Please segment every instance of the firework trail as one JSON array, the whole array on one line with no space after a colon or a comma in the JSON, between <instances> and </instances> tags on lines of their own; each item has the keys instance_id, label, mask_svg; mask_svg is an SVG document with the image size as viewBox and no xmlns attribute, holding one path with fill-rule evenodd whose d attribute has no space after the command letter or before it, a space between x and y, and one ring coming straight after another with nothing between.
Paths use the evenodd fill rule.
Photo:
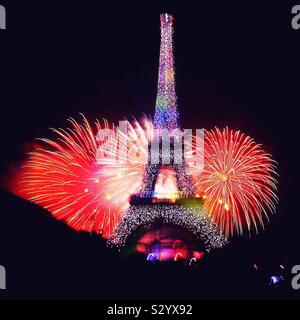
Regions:
<instances>
[{"instance_id":1,"label":"firework trail","mask_svg":"<svg viewBox=\"0 0 300 320\"><path fill-rule=\"evenodd\" d=\"M205 131L204 140L204 166L203 170L196 166L193 158L196 152L190 152L187 156L187 161L191 174L193 175L198 195L203 198L205 207L208 211L212 219L226 235L231 235L235 232L242 234L246 225L249 232L253 226L258 232L258 225L264 227L264 219L268 220L268 213L275 213L275 205L278 199L275 193L277 188L276 171L276 165L270 154L264 152L260 145L255 143L254 140L239 131L234 131L227 128L220 130L217 127L215 130Z\"/></svg>"},{"instance_id":2,"label":"firework trail","mask_svg":"<svg viewBox=\"0 0 300 320\"><path fill-rule=\"evenodd\" d=\"M58 137L54 140L39 139L40 145L34 149L18 174L12 187L12 191L19 196L37 204L48 210L56 218L64 221L74 229L99 233L105 238L109 236L122 215L129 206L129 196L138 191L144 170L143 155L151 137L151 122L144 120L144 126L135 121L132 125L128 123L128 133L126 134L113 126L109 127L108 123L104 120L102 126L98 120L93 128L84 116L81 124L70 118L71 127L66 130L60 129L52 129ZM140 152L139 158L135 155Z\"/></svg>"}]
</instances>

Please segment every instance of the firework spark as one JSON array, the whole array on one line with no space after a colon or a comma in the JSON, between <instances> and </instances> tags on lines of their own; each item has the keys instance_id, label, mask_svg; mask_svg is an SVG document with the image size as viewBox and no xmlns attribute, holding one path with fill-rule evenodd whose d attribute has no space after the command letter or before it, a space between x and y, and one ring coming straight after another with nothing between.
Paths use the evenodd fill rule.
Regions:
<instances>
[{"instance_id":1,"label":"firework spark","mask_svg":"<svg viewBox=\"0 0 300 320\"><path fill-rule=\"evenodd\" d=\"M221 130L217 129L205 132L204 139L204 167L202 171L195 165L193 159L194 153L188 153L187 159L191 172L194 177L198 196L202 196L206 207L213 220L226 235L235 233L242 234L246 223L248 231L254 226L257 233L259 225L264 227L264 219L268 219L268 212L275 213L275 203L277 203L278 199L275 193L277 188L276 171L276 162L272 160L271 155L266 153L254 140L238 131L234 131L227 128Z\"/></svg>"},{"instance_id":2,"label":"firework spark","mask_svg":"<svg viewBox=\"0 0 300 320\"><path fill-rule=\"evenodd\" d=\"M40 139L40 147L35 148L23 166L15 184L12 188L14 193L47 209L57 219L66 221L72 228L101 234L105 239L109 236L122 215L129 206L129 196L139 190L144 169L143 156L151 136L151 122L144 120L144 126L135 121L132 125L128 123L127 135L114 126L109 127L108 123L104 120L102 125L97 121L93 128L84 116L82 125L73 119L69 119L72 127L66 130L60 129L52 129L57 135L56 140Z\"/></svg>"}]
</instances>

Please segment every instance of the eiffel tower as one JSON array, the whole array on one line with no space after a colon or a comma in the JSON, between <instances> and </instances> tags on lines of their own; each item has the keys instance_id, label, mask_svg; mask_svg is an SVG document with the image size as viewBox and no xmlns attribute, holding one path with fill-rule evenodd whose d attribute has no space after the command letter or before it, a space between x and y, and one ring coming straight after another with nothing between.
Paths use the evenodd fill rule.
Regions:
<instances>
[{"instance_id":1,"label":"eiffel tower","mask_svg":"<svg viewBox=\"0 0 300 320\"><path fill-rule=\"evenodd\" d=\"M207 250L223 246L226 240L209 218L208 214L204 211L203 206L199 199L195 197L195 189L192 182L191 177L187 175L183 149L182 137L183 135L179 123L179 115L177 105L177 98L175 88L175 74L173 48L173 35L174 31L173 24L174 20L172 15L166 14L160 14L161 30L161 38L159 64L158 84L157 95L154 118L154 136L148 148L148 162L145 168L141 189L139 193L131 196L130 207L112 234L110 241L113 245L121 246L125 244L127 237L142 225L150 225L154 223L172 224L184 228L193 233L196 238L204 243ZM156 201L155 187L157 183L158 177L161 169L166 166L170 169L174 171L177 183L178 197L170 199L169 195L160 195L160 201ZM170 146L164 150L165 145Z\"/></svg>"}]
</instances>

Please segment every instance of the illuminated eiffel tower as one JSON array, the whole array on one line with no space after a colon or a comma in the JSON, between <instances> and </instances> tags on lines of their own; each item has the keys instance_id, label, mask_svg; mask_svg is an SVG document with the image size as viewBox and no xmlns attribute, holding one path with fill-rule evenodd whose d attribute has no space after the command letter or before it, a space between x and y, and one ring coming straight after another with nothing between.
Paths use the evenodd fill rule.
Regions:
<instances>
[{"instance_id":1,"label":"illuminated eiffel tower","mask_svg":"<svg viewBox=\"0 0 300 320\"><path fill-rule=\"evenodd\" d=\"M202 243L204 249L209 251L212 248L222 247L226 241L224 237L211 220L203 208L203 206L199 199L195 197L195 190L191 178L186 174L182 138L183 135L179 125L179 116L177 108L177 99L175 89L175 75L173 49L173 17L167 13L160 16L161 26L161 39L158 84L157 96L154 119L154 136L149 146L148 159L143 178L143 183L139 193L131 196L130 207L125 214L113 232L110 241L113 245L121 246L125 245L128 237L132 234L141 226L150 226L156 224L167 224L184 228L193 234L195 239ZM159 196L155 194L155 188L160 171L165 166L174 171L176 177L177 187L177 196L174 197L167 194ZM166 145L170 146L166 150L162 148Z\"/></svg>"}]
</instances>

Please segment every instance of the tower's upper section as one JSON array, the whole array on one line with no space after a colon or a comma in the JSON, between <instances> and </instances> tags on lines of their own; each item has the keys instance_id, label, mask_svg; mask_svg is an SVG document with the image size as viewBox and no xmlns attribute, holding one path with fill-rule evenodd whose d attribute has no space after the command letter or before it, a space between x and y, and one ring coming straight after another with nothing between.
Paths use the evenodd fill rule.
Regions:
<instances>
[{"instance_id":1,"label":"tower's upper section","mask_svg":"<svg viewBox=\"0 0 300 320\"><path fill-rule=\"evenodd\" d=\"M174 66L173 43L173 16L168 14L160 14L161 28L161 36L160 53L159 64L158 87L156 105L155 109L154 124L155 128L160 129L164 128L171 129L175 129L179 127L178 121L177 100L175 89L175 70Z\"/></svg>"}]
</instances>

